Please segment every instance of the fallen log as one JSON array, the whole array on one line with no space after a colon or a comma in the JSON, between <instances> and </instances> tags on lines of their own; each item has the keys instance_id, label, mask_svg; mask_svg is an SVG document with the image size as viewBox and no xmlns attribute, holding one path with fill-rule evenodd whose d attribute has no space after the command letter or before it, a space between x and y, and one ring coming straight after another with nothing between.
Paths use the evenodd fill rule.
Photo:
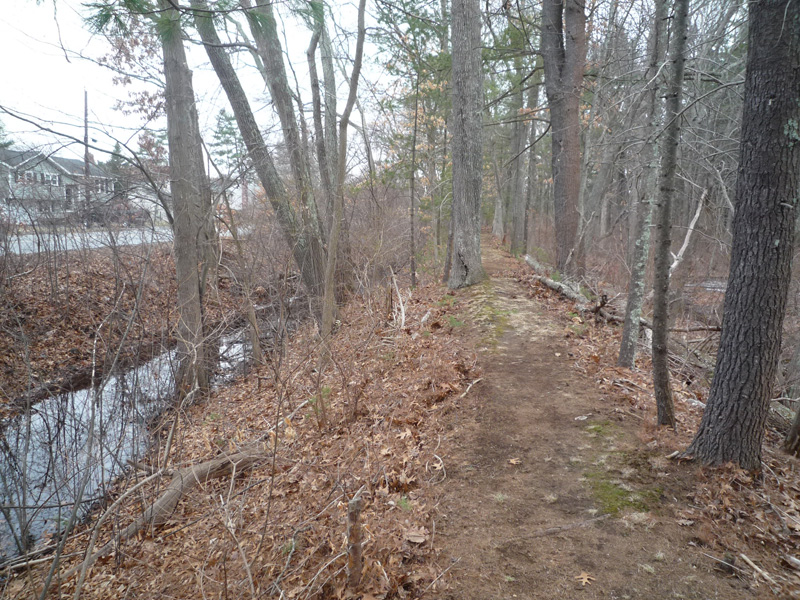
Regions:
<instances>
[{"instance_id":1,"label":"fallen log","mask_svg":"<svg viewBox=\"0 0 800 600\"><path fill-rule=\"evenodd\" d=\"M95 526L95 532L86 551L86 558L82 562L68 570L63 579L69 579L80 571L82 575L77 585L80 587L87 571L98 559L108 554L118 545L136 535L147 526L154 527L165 524L173 514L181 498L195 486L216 478L232 475L237 475L265 460L271 456L261 449L261 444L279 427L293 418L309 401L302 402L284 419L268 430L253 442L234 453L224 453L212 459L199 464L182 468L171 472L171 481L156 501L149 505L140 516L124 530L120 532L96 552L91 554L101 526L107 517L129 493L136 489L148 480L163 475L162 471L155 472L122 495L104 514Z\"/></svg>"},{"instance_id":2,"label":"fallen log","mask_svg":"<svg viewBox=\"0 0 800 600\"><path fill-rule=\"evenodd\" d=\"M252 446L233 453L224 453L217 457L199 464L178 469L172 472L170 483L156 500L146 508L136 520L118 533L95 553L91 555L92 547L87 548L87 556L83 561L66 572L63 578L68 579L80 571L85 572L100 558L109 554L118 544L131 538L147 527L155 528L168 522L175 511L182 497L196 486L217 478L239 474L268 458L268 454L256 446Z\"/></svg>"},{"instance_id":3,"label":"fallen log","mask_svg":"<svg viewBox=\"0 0 800 600\"><path fill-rule=\"evenodd\" d=\"M568 299L576 302L578 308L581 312L590 313L611 322L623 322L622 318L610 312L604 308L604 304L592 305L589 299L584 296L578 289L566 282L559 282L552 279L543 274L547 271L540 263L528 255L525 255L524 260L533 270L535 274L534 278L547 287L559 293Z\"/></svg>"},{"instance_id":4,"label":"fallen log","mask_svg":"<svg viewBox=\"0 0 800 600\"><path fill-rule=\"evenodd\" d=\"M558 292L568 299L575 302L577 310L585 314L593 314L595 319L602 318L607 322L624 323L624 318L611 312L605 308L606 304L602 301L594 304L573 286L566 282L558 282L544 275L547 271L543 266L527 254L523 260L535 271L534 279L551 289ZM669 341L669 348L670 358L673 362L673 369L679 371L683 369L682 364L706 373L713 369L713 364L708 364L707 360L697 352L672 337ZM640 316L639 326L652 330L652 322Z\"/></svg>"}]
</instances>

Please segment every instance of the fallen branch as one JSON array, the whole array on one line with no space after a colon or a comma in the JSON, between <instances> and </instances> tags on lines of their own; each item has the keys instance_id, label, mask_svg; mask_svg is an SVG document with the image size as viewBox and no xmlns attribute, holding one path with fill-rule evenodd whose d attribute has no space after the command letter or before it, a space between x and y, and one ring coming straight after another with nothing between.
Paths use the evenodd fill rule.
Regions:
<instances>
[{"instance_id":1,"label":"fallen branch","mask_svg":"<svg viewBox=\"0 0 800 600\"><path fill-rule=\"evenodd\" d=\"M69 578L79 571L86 571L100 558L107 555L120 543L133 537L146 527L153 528L167 523L174 513L181 498L194 487L214 479L234 474L239 474L268 457L263 451L253 446L232 454L225 453L211 460L195 465L175 470L169 484L156 501L146 508L140 517L116 535L93 555L89 556L81 563L67 571L64 578Z\"/></svg>"},{"instance_id":2,"label":"fallen branch","mask_svg":"<svg viewBox=\"0 0 800 600\"><path fill-rule=\"evenodd\" d=\"M576 302L578 310L585 313L592 313L595 317L599 316L608 322L613 322L622 323L624 319L610 312L603 306L607 305L601 301L599 304L592 306L587 298L578 290L567 283L562 282L558 282L542 274L546 271L543 266L534 259L528 255L525 255L524 260L535 272L534 278L545 286L558 292L568 299ZM649 326L649 324L645 319L641 319L642 325Z\"/></svg>"},{"instance_id":3,"label":"fallen branch","mask_svg":"<svg viewBox=\"0 0 800 600\"><path fill-rule=\"evenodd\" d=\"M764 580L773 585L778 586L777 581L768 573L759 567L744 554L740 552L740 556L744 562L748 564L755 572L762 576Z\"/></svg>"}]
</instances>

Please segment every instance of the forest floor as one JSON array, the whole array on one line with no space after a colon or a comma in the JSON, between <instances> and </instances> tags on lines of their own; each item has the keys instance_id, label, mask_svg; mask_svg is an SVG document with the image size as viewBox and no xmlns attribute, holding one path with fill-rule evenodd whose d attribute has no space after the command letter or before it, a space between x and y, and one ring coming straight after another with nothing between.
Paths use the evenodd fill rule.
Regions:
<instances>
[{"instance_id":1,"label":"forest floor","mask_svg":"<svg viewBox=\"0 0 800 600\"><path fill-rule=\"evenodd\" d=\"M704 390L675 378L677 432L657 430L647 357L633 371L615 367L620 328L586 319L570 303L534 280L528 268L484 237L484 265L491 278L472 288L450 292L434 282L403 293L401 304L389 289L354 299L340 314L342 325L331 346L335 364L319 377L315 328L310 321L267 363L195 405L180 407L153 428L157 444L151 456L109 494L108 517L94 535L93 523L84 523L66 543L61 572L81 565L89 539L96 535L95 551L109 541L115 552L96 561L83 582L76 576L55 579L53 598L77 594L82 598L350 598L366 600L401 598L473 599L630 598L800 598L800 578L794 568L800 524L800 488L795 461L776 450L781 437L768 431L762 476L756 477L735 468L706 469L667 457L687 446L699 420ZM170 468L198 463L243 448L262 448L263 460L245 472L194 486L162 527L145 529L127 541L116 536L166 488ZM347 586L347 500L362 497L363 575L357 588ZM30 574L0 580L0 598L28 598L39 594L48 564L44 560ZM168 465L162 460L171 430L177 431ZM319 407L328 405L325 423Z\"/></svg>"},{"instance_id":2,"label":"forest floor","mask_svg":"<svg viewBox=\"0 0 800 600\"><path fill-rule=\"evenodd\" d=\"M467 292L483 313L504 316L493 323L478 323L478 334L484 375L464 409L452 414L455 431L447 482L442 486L437 525L437 543L453 565L434 597L451 599L548 598L726 598L775 597L769 586L753 577L736 550L759 562L765 548L727 548L725 540L714 535L715 525L724 528L725 517L705 523L691 513L703 476L698 468L665 458L675 449L681 449L687 438L662 431L658 436L648 424L656 422L651 402L637 403L606 386L609 378L626 381L629 388L643 390L645 383L635 383L638 374L612 367L614 347L603 343L593 324L584 324L580 318L565 319L563 306L550 306L528 293L515 276L517 265L505 253L485 243L484 265L492 279L482 292ZM742 571L720 564L734 555ZM487 345L484 336L494 327L495 335ZM684 414L689 406L679 400Z\"/></svg>"}]
</instances>

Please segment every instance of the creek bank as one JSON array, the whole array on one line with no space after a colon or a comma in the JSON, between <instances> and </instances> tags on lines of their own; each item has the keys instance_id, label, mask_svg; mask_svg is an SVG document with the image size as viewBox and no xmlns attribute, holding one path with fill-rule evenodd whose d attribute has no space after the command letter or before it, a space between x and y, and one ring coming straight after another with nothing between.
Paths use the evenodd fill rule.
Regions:
<instances>
[{"instance_id":1,"label":"creek bank","mask_svg":"<svg viewBox=\"0 0 800 600\"><path fill-rule=\"evenodd\" d=\"M80 518L86 518L94 507L101 505L111 483L146 454L150 446L150 423L174 406L174 376L177 369L176 351L172 347L137 365L117 365L112 375L82 371L89 385L37 399L34 405L27 397L24 404L28 409L3 423L4 442L0 448L3 459L0 471L0 556L14 556L29 550L38 542L58 535L65 525L74 504L81 504ZM234 328L219 338L214 386L224 386L248 368L253 353L243 318L228 319ZM262 349L278 345L281 335L290 336L309 315L303 296L295 296L289 310L274 303L256 306L261 332Z\"/></svg>"}]
</instances>

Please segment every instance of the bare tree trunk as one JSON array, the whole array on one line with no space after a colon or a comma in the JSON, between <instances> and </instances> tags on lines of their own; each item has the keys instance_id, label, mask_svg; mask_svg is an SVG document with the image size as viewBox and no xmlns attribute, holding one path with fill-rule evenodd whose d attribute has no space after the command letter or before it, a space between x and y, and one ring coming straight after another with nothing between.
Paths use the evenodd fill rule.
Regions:
<instances>
[{"instance_id":1,"label":"bare tree trunk","mask_svg":"<svg viewBox=\"0 0 800 600\"><path fill-rule=\"evenodd\" d=\"M493 136L491 145L492 165L494 174L496 191L492 229L492 236L501 241L505 240L506 218L506 206L504 194L504 187L502 183L501 171L498 164L497 153L497 136Z\"/></svg>"},{"instance_id":2,"label":"bare tree trunk","mask_svg":"<svg viewBox=\"0 0 800 600\"><path fill-rule=\"evenodd\" d=\"M324 251L320 239L300 223L289 201L287 193L265 144L245 93L227 54L218 36L205 0L190 0L195 12L195 24L204 44L206 52L230 103L245 144L259 179L275 212L279 225L301 273L305 285L312 296L322 297L324 285Z\"/></svg>"},{"instance_id":3,"label":"bare tree trunk","mask_svg":"<svg viewBox=\"0 0 800 600\"><path fill-rule=\"evenodd\" d=\"M535 149L538 138L538 133L535 119L530 126L530 138L528 152L529 156L528 161L528 170L526 196L524 227L524 252L527 253L529 246L529 215L534 202L535 194L538 184L537 177L538 157ZM528 103L528 108L534 110L538 108L541 81L540 76L537 76L536 82L532 84L529 92Z\"/></svg>"},{"instance_id":4,"label":"bare tree trunk","mask_svg":"<svg viewBox=\"0 0 800 600\"><path fill-rule=\"evenodd\" d=\"M320 55L323 74L325 141L331 174L331 180L335 182L337 176L340 157L338 151L339 145L337 131L337 95L332 45L328 29L324 21L324 12L321 30L320 47ZM333 204L329 207L332 215ZM329 217L329 229L332 222Z\"/></svg>"},{"instance_id":5,"label":"bare tree trunk","mask_svg":"<svg viewBox=\"0 0 800 600\"><path fill-rule=\"evenodd\" d=\"M797 91L800 87L800 15L796 6L789 7L783 0L764 0L750 5L748 53L746 70L739 167L736 186L731 265L725 297L722 331L712 387L700 427L687 453L705 464L717 465L731 461L746 469L760 469L762 443L781 346L782 330L790 281L798 201L800 197L800 110Z\"/></svg>"},{"instance_id":6,"label":"bare tree trunk","mask_svg":"<svg viewBox=\"0 0 800 600\"><path fill-rule=\"evenodd\" d=\"M414 118L412 140L410 178L410 258L411 286L415 288L417 283L416 262L415 217L416 208L415 206L416 168L416 154L417 138L419 103L419 74L417 74L415 84Z\"/></svg>"},{"instance_id":7,"label":"bare tree trunk","mask_svg":"<svg viewBox=\"0 0 800 600\"><path fill-rule=\"evenodd\" d=\"M654 150L655 145L647 140L643 147L646 188L644 195L644 201L640 203L633 220L635 231L627 302L618 362L619 366L630 368L634 366L644 294L646 269L649 257L652 210L652 201L650 195L655 190L656 178L656 158ZM666 0L656 0L654 19L652 25L649 42L650 60L645 78L649 83L646 92L650 136L654 134L657 128L658 86L656 77L663 50L662 33L666 15Z\"/></svg>"},{"instance_id":8,"label":"bare tree trunk","mask_svg":"<svg viewBox=\"0 0 800 600\"><path fill-rule=\"evenodd\" d=\"M525 253L525 226L526 208L525 179L525 162L524 158L528 127L521 112L524 104L524 94L521 82L523 78L522 62L520 58L515 58L515 72L519 81L518 88L515 92L515 100L513 104L516 120L512 129L512 137L511 150L513 154L511 160L512 177L511 208L511 237L510 250L513 255L520 255Z\"/></svg>"},{"instance_id":9,"label":"bare tree trunk","mask_svg":"<svg viewBox=\"0 0 800 600\"><path fill-rule=\"evenodd\" d=\"M358 11L358 35L353 68L350 79L349 94L340 122L338 155L340 159L338 167L336 196L334 204L334 215L329 242L329 249L325 274L325 289L320 333L322 340L322 353L319 372L322 373L327 364L330 354L329 340L332 332L336 313L335 280L338 244L341 224L343 220L344 194L344 182L346 175L346 167L347 133L351 113L355 103L362 62L365 33L365 10L366 0L360 0ZM323 399L320 394L319 400L321 408Z\"/></svg>"},{"instance_id":10,"label":"bare tree trunk","mask_svg":"<svg viewBox=\"0 0 800 600\"><path fill-rule=\"evenodd\" d=\"M557 269L567 272L575 266L574 253L580 250L576 247L580 216L578 209L580 186L580 119L579 106L586 55L585 0L544 0L542 10L542 52L545 76L545 84L550 110L552 134L552 160Z\"/></svg>"},{"instance_id":11,"label":"bare tree trunk","mask_svg":"<svg viewBox=\"0 0 800 600\"><path fill-rule=\"evenodd\" d=\"M201 284L198 268L201 258L198 242L204 229L202 222L204 215L202 199L205 174L202 165L202 148L191 74L183 45L179 13L172 8L168 0L161 0L161 7L167 20L161 36L163 54L171 187L173 203L175 264L178 287L178 354L180 361L180 370L175 384L180 395L206 391L209 385L209 363L203 324Z\"/></svg>"},{"instance_id":12,"label":"bare tree trunk","mask_svg":"<svg viewBox=\"0 0 800 600\"><path fill-rule=\"evenodd\" d=\"M662 142L662 159L659 180L659 191L656 206L656 229L654 275L654 301L652 353L654 388L657 406L657 424L675 428L674 410L668 362L668 303L671 238L671 210L674 193L678 146L680 134L680 119L678 115L681 104L688 20L688 0L675 0L674 31L674 44L669 52L672 71L667 94L665 120L667 124Z\"/></svg>"},{"instance_id":13,"label":"bare tree trunk","mask_svg":"<svg viewBox=\"0 0 800 600\"><path fill-rule=\"evenodd\" d=\"M316 153L326 212L326 220L330 210L335 192L330 163L328 155L322 116L322 107L319 80L317 70L315 54L322 31L323 21L315 21L315 29L307 53L307 60L309 67L309 75L312 94L312 109L316 146ZM312 3L312 10L324 10L321 4ZM330 227L326 226L326 232L329 232ZM372 171L372 165L370 161L370 168Z\"/></svg>"},{"instance_id":14,"label":"bare tree trunk","mask_svg":"<svg viewBox=\"0 0 800 600\"><path fill-rule=\"evenodd\" d=\"M453 166L453 238L452 259L448 287L454 289L472 285L486 277L481 262L480 239L480 201L482 177L482 121L483 101L480 27L481 18L478 0L452 0L452 113L451 117Z\"/></svg>"},{"instance_id":15,"label":"bare tree trunk","mask_svg":"<svg viewBox=\"0 0 800 600\"><path fill-rule=\"evenodd\" d=\"M278 35L277 26L272 4L260 2L253 7L250 0L240 0L264 66L269 91L280 120L293 178L303 211L305 225L310 230L309 239L323 239L318 209L312 193L312 187L309 180L308 161L301 140L292 102L290 89L283 59L283 51Z\"/></svg>"}]
</instances>

